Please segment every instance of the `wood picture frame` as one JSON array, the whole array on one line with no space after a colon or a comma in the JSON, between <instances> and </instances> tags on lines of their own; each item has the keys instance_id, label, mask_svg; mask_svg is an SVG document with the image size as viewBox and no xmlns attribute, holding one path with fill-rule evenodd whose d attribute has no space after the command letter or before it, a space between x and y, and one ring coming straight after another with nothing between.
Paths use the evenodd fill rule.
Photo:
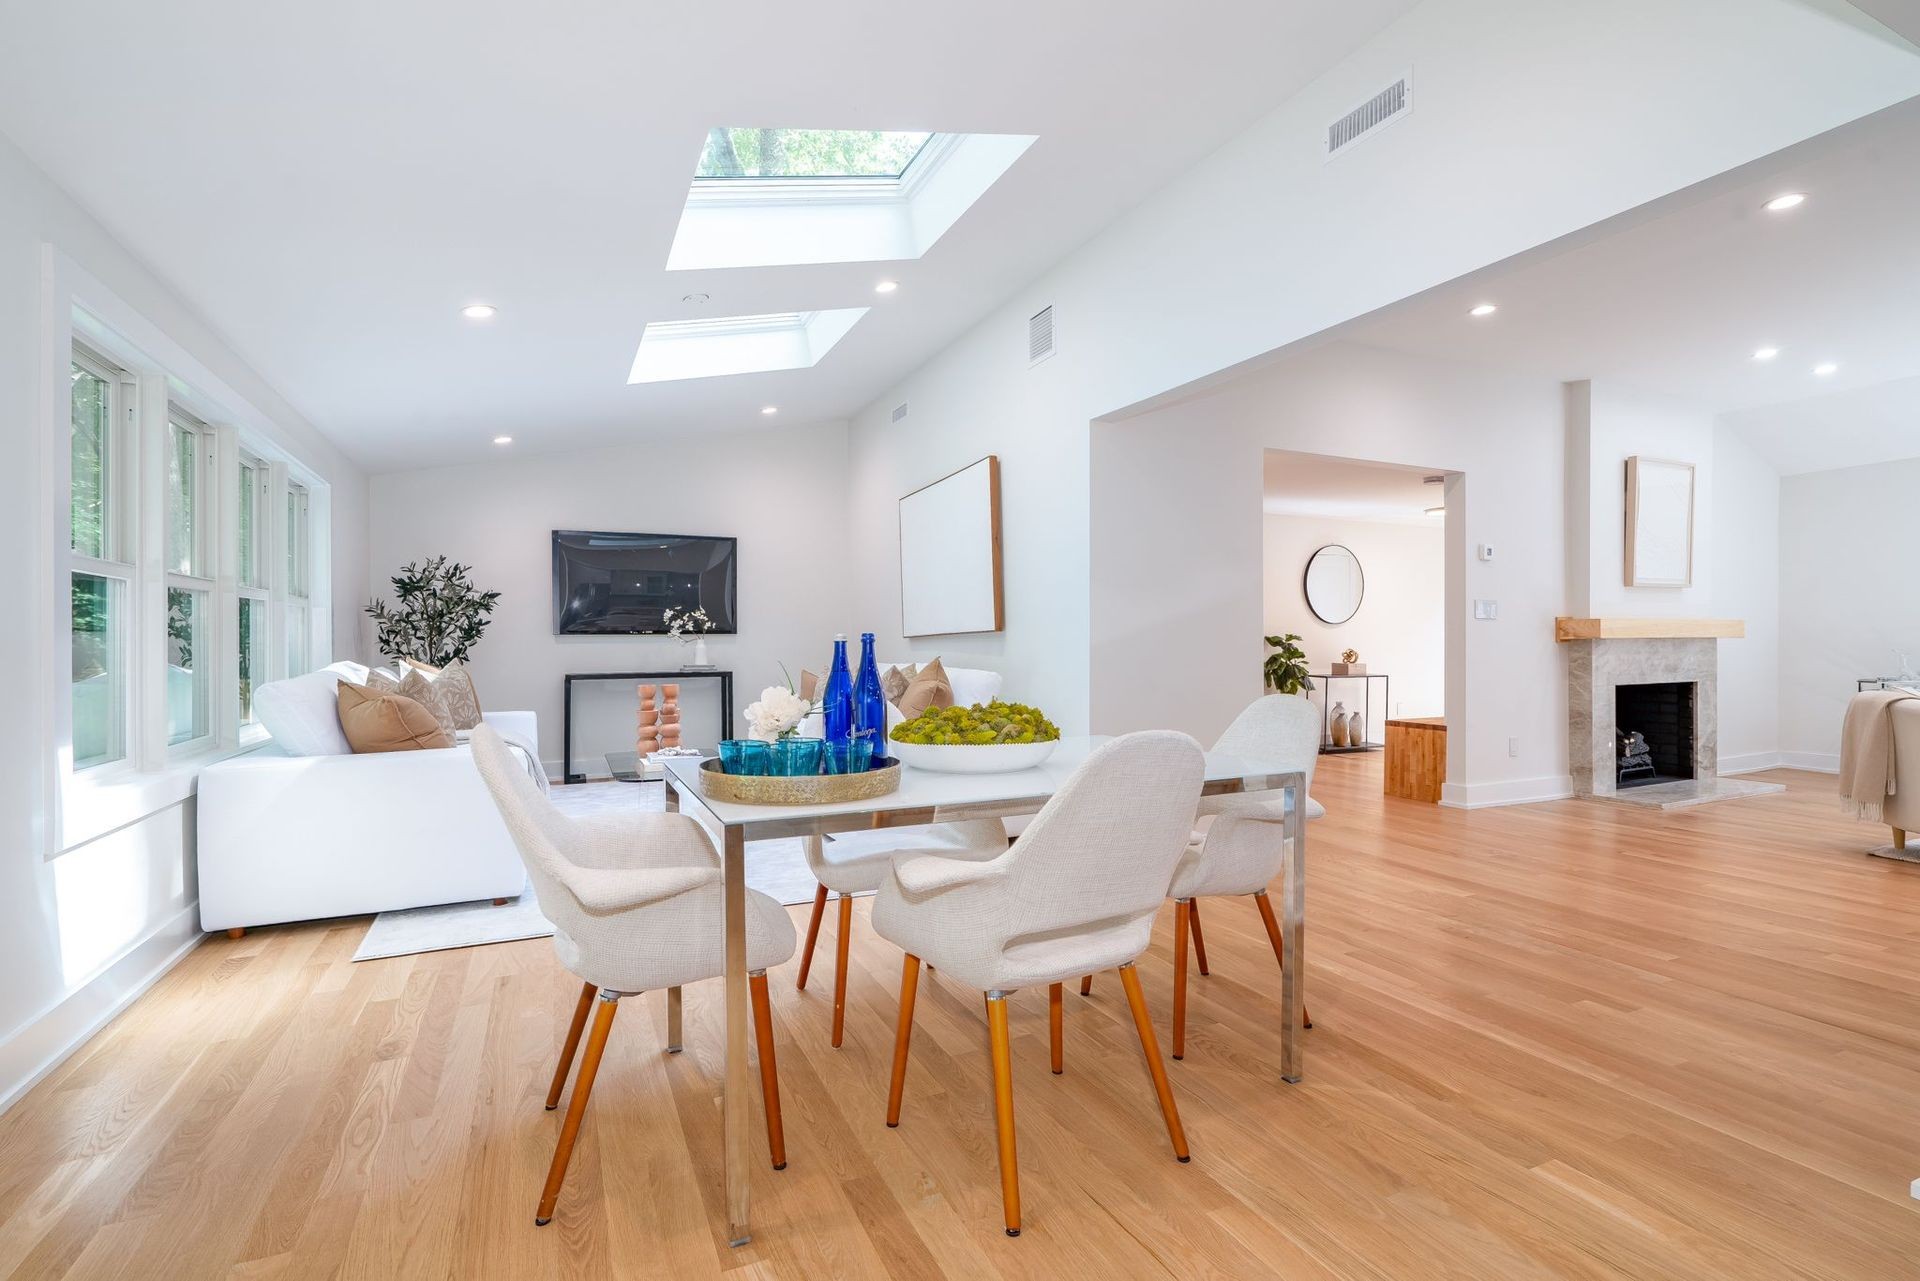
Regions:
<instances>
[{"instance_id":1,"label":"wood picture frame","mask_svg":"<svg viewBox=\"0 0 1920 1281\"><path fill-rule=\"evenodd\" d=\"M990 454L903 496L899 501L899 558L901 582L902 635L909 638L1003 631L1005 623L999 458Z\"/></svg>"},{"instance_id":2,"label":"wood picture frame","mask_svg":"<svg viewBox=\"0 0 1920 1281\"><path fill-rule=\"evenodd\" d=\"M1625 483L1626 499L1625 518L1624 583L1630 587L1688 587L1692 586L1695 488L1695 467L1691 463L1633 456L1626 460Z\"/></svg>"}]
</instances>

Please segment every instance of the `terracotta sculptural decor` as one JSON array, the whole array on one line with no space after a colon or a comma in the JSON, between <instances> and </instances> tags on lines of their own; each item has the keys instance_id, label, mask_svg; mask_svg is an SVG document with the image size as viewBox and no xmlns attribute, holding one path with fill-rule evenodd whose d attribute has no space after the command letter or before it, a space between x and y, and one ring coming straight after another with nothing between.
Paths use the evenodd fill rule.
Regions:
<instances>
[{"instance_id":1,"label":"terracotta sculptural decor","mask_svg":"<svg viewBox=\"0 0 1920 1281\"><path fill-rule=\"evenodd\" d=\"M679 684L665 684L660 687L661 695L661 706L659 714L659 743L662 748L678 748L681 738L680 715L678 701L680 688Z\"/></svg>"},{"instance_id":2,"label":"terracotta sculptural decor","mask_svg":"<svg viewBox=\"0 0 1920 1281\"><path fill-rule=\"evenodd\" d=\"M637 688L639 703L636 751L643 760L662 746L661 713L655 709L655 685L641 684ZM677 724L674 736L677 742ZM677 722L677 707L674 715Z\"/></svg>"}]
</instances>

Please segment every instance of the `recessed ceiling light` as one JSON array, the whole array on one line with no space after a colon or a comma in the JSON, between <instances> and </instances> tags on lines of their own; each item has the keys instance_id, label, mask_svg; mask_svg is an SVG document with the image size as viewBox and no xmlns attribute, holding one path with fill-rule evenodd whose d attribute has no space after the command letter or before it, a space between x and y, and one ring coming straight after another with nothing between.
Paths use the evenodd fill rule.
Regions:
<instances>
[{"instance_id":1,"label":"recessed ceiling light","mask_svg":"<svg viewBox=\"0 0 1920 1281\"><path fill-rule=\"evenodd\" d=\"M1770 212L1781 212L1795 208L1804 202L1807 198L1805 193L1791 192L1779 195L1767 201L1763 207Z\"/></svg>"},{"instance_id":2,"label":"recessed ceiling light","mask_svg":"<svg viewBox=\"0 0 1920 1281\"><path fill-rule=\"evenodd\" d=\"M1482 318L1494 314L1497 310L1497 306L1490 303L1481 303L1471 308L1468 314L1476 318Z\"/></svg>"},{"instance_id":3,"label":"recessed ceiling light","mask_svg":"<svg viewBox=\"0 0 1920 1281\"><path fill-rule=\"evenodd\" d=\"M1763 346L1758 348L1753 352L1752 359L1759 362L1771 361L1780 354L1780 349L1773 346Z\"/></svg>"},{"instance_id":4,"label":"recessed ceiling light","mask_svg":"<svg viewBox=\"0 0 1920 1281\"><path fill-rule=\"evenodd\" d=\"M1827 377L1837 372L1838 364L1831 362L1824 362L1814 366L1812 371L1816 376Z\"/></svg>"},{"instance_id":5,"label":"recessed ceiling light","mask_svg":"<svg viewBox=\"0 0 1920 1281\"><path fill-rule=\"evenodd\" d=\"M493 438L493 443L498 446L504 446L512 443L513 437L509 435L499 435Z\"/></svg>"},{"instance_id":6,"label":"recessed ceiling light","mask_svg":"<svg viewBox=\"0 0 1920 1281\"><path fill-rule=\"evenodd\" d=\"M769 405L762 408L760 412L764 415L773 415L778 413L778 407Z\"/></svg>"},{"instance_id":7,"label":"recessed ceiling light","mask_svg":"<svg viewBox=\"0 0 1920 1281\"><path fill-rule=\"evenodd\" d=\"M476 303L465 306L461 313L464 317L474 320L484 320L492 318L496 313L496 309L493 305L482 303Z\"/></svg>"},{"instance_id":8,"label":"recessed ceiling light","mask_svg":"<svg viewBox=\"0 0 1920 1281\"><path fill-rule=\"evenodd\" d=\"M889 294L896 291L899 287L897 282L892 280L882 280L875 285L875 292L879 294Z\"/></svg>"},{"instance_id":9,"label":"recessed ceiling light","mask_svg":"<svg viewBox=\"0 0 1920 1281\"><path fill-rule=\"evenodd\" d=\"M705 293L693 293L683 296L682 303L693 304L703 304L709 301L709 295Z\"/></svg>"}]
</instances>

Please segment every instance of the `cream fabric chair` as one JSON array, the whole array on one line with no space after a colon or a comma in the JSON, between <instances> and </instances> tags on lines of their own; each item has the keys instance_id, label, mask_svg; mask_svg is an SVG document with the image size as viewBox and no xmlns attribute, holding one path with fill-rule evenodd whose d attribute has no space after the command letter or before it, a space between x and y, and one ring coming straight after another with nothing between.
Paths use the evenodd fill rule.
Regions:
<instances>
[{"instance_id":1,"label":"cream fabric chair","mask_svg":"<svg viewBox=\"0 0 1920 1281\"><path fill-rule=\"evenodd\" d=\"M1006 997L1021 987L1048 986L1053 1071L1062 1072L1062 983L1097 969L1118 967L1176 1157L1184 1163L1190 1157L1133 963L1149 946L1153 924L1192 826L1204 774L1204 756L1197 742L1180 733L1157 731L1123 736L1094 750L1010 848L993 849L997 833L978 838L964 857L917 853L897 858L879 891L872 914L876 932L903 948L905 955L887 1123L898 1125L919 969L923 960L938 967L949 979L985 992L1006 1231L1017 1236L1021 1227Z\"/></svg>"},{"instance_id":2,"label":"cream fabric chair","mask_svg":"<svg viewBox=\"0 0 1920 1281\"><path fill-rule=\"evenodd\" d=\"M1189 934L1201 975L1209 974L1196 901L1203 896L1253 896L1278 962L1283 957L1283 940L1266 888L1280 871L1288 800L1227 795L1205 798L1187 849L1175 871L1169 896L1176 900L1172 1057L1184 1058ZM1255 701L1237 717L1215 744L1214 751L1304 772L1310 787L1318 755L1322 719L1318 708L1306 698L1271 694ZM1309 799L1305 815L1310 821L1326 812Z\"/></svg>"},{"instance_id":3,"label":"cream fabric chair","mask_svg":"<svg viewBox=\"0 0 1920 1281\"><path fill-rule=\"evenodd\" d=\"M597 991L599 1004L536 1216L536 1225L550 1222L620 998L663 988L668 992L668 1053L680 1051L680 987L724 974L723 873L710 841L694 820L677 814L637 813L575 821L557 811L511 755L500 734L483 725L472 732L473 757L524 862L543 915L555 926L553 945L561 963L584 983L545 1102L549 1111L556 1107ZM765 970L790 959L796 942L792 923L783 906L763 894L748 892L747 957L772 1164L781 1170L786 1163Z\"/></svg>"},{"instance_id":4,"label":"cream fabric chair","mask_svg":"<svg viewBox=\"0 0 1920 1281\"><path fill-rule=\"evenodd\" d=\"M1001 820L972 820L960 823L942 823L936 810L934 826L846 833L824 840L818 836L805 838L802 844L809 868L819 883L801 953L795 986L805 989L830 890L837 898L836 968L831 1043L836 1049L842 1046L849 966L849 945L854 923L853 898L858 894L876 892L887 877L893 858L928 853L978 861L1005 851L1007 844Z\"/></svg>"}]
</instances>

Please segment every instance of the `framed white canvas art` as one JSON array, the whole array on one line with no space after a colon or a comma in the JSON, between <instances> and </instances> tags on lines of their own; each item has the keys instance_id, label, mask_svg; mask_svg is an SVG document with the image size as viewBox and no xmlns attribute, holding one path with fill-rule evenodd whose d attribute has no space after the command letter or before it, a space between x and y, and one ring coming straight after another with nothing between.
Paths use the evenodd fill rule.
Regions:
<instances>
[{"instance_id":1,"label":"framed white canvas art","mask_svg":"<svg viewBox=\"0 0 1920 1281\"><path fill-rule=\"evenodd\" d=\"M901 589L903 636L912 637L1000 631L1004 626L1004 597L1002 579L999 470L997 456L988 456L901 498L899 508Z\"/></svg>"},{"instance_id":2,"label":"framed white canvas art","mask_svg":"<svg viewBox=\"0 0 1920 1281\"><path fill-rule=\"evenodd\" d=\"M1693 538L1694 470L1693 464L1634 456L1626 460L1625 584L1637 587L1686 587L1691 585Z\"/></svg>"}]
</instances>

